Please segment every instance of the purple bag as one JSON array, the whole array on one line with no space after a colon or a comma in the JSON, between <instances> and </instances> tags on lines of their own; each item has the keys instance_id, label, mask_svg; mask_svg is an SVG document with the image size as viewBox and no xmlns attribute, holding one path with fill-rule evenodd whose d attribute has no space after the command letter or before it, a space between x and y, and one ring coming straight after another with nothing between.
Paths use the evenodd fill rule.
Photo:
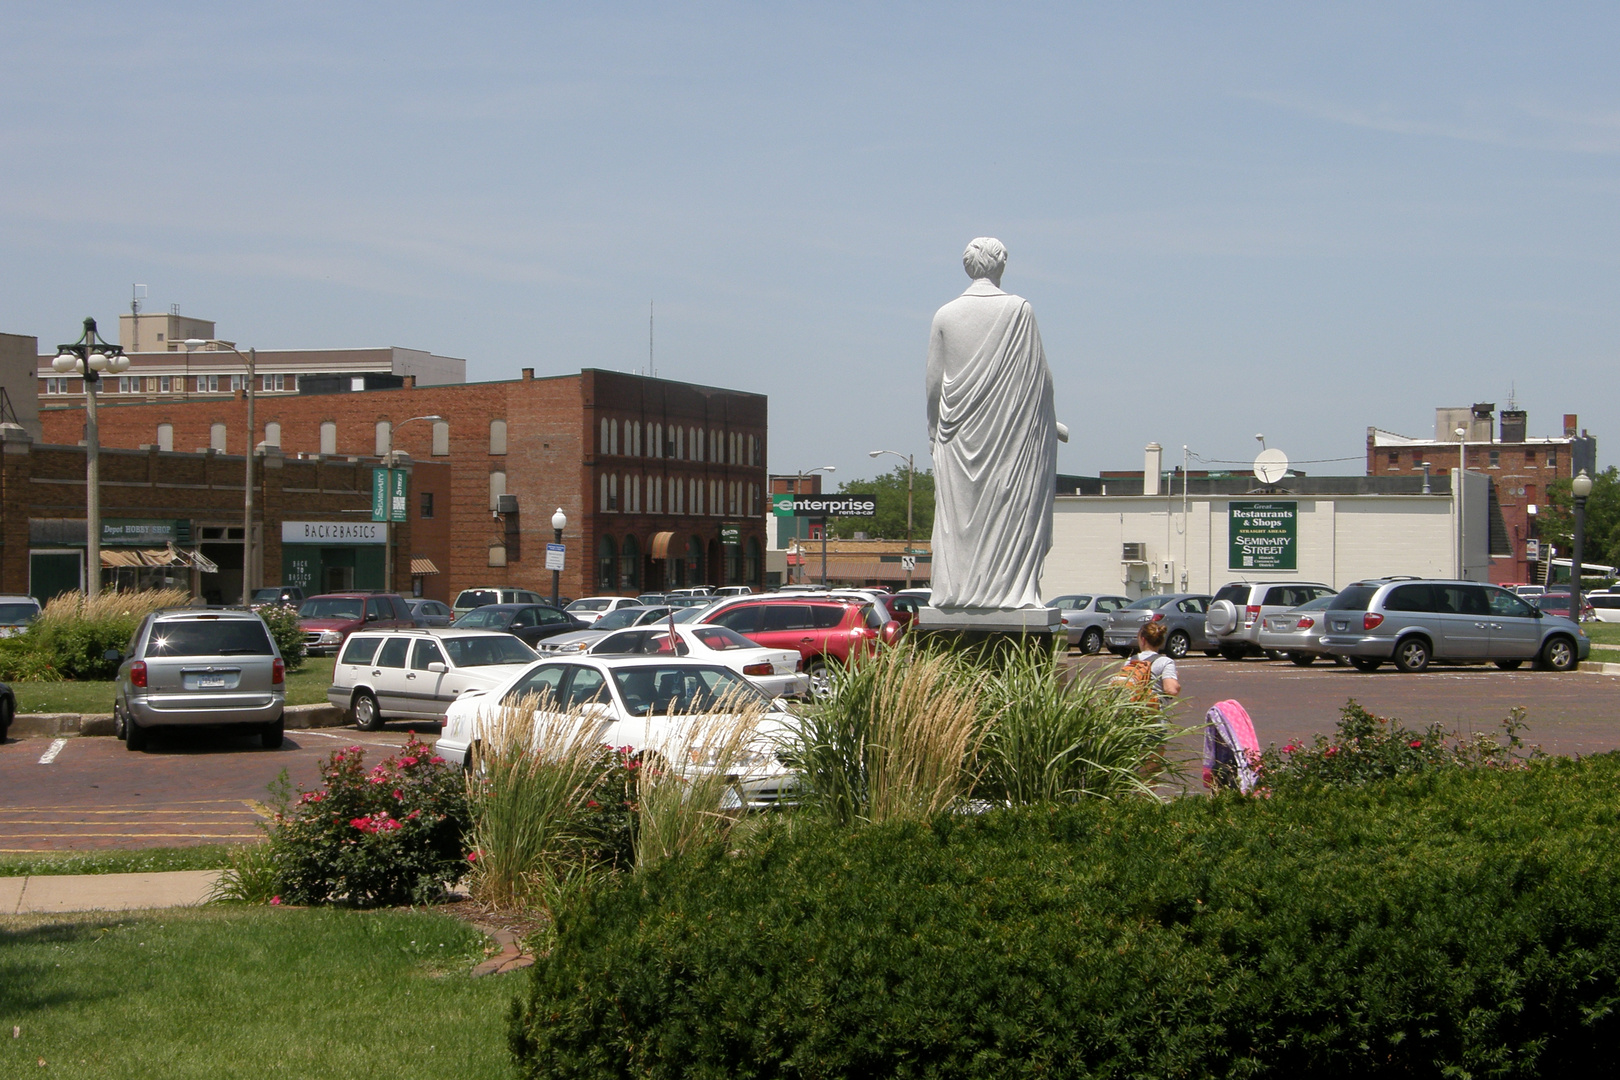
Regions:
<instances>
[{"instance_id":1,"label":"purple bag","mask_svg":"<svg viewBox=\"0 0 1620 1080\"><path fill-rule=\"evenodd\" d=\"M1206 788L1237 786L1245 795L1253 789L1257 781L1257 767L1260 757L1260 749L1251 719L1241 704L1234 699L1215 703L1207 712L1204 737L1203 776Z\"/></svg>"}]
</instances>

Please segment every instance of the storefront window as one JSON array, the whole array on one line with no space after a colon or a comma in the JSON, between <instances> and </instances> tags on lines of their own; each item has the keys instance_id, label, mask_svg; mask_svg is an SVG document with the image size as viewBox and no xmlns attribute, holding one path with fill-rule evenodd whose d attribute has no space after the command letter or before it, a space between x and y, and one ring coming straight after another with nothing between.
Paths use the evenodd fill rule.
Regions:
<instances>
[{"instance_id":1,"label":"storefront window","mask_svg":"<svg viewBox=\"0 0 1620 1080\"><path fill-rule=\"evenodd\" d=\"M611 537L604 536L600 539L598 547L598 588L605 590L611 590L614 586L616 567L616 547Z\"/></svg>"}]
</instances>

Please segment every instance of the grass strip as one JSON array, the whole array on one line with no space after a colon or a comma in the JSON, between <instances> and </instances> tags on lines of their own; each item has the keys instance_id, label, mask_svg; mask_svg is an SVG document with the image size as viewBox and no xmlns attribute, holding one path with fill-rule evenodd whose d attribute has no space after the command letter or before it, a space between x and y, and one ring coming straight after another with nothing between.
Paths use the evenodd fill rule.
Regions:
<instances>
[{"instance_id":1,"label":"grass strip","mask_svg":"<svg viewBox=\"0 0 1620 1080\"><path fill-rule=\"evenodd\" d=\"M211 844L181 847L63 852L22 852L0 853L0 877L79 875L181 871L220 869L229 865L231 854L239 845Z\"/></svg>"},{"instance_id":2,"label":"grass strip","mask_svg":"<svg viewBox=\"0 0 1620 1080\"><path fill-rule=\"evenodd\" d=\"M74 713L105 714L111 712L115 685L112 680L74 680L58 682L19 681L11 684L19 713ZM326 704L326 690L332 683L334 658L309 658L298 670L286 674L287 705Z\"/></svg>"},{"instance_id":3,"label":"grass strip","mask_svg":"<svg viewBox=\"0 0 1620 1080\"><path fill-rule=\"evenodd\" d=\"M511 1076L503 1021L519 982L507 976L470 979L487 939L467 924L427 911L360 912L332 909L204 908L153 913L15 917L0 923L0 1076L56 1074L87 1078L187 1080L280 1077L313 1078L490 1078Z\"/></svg>"}]
</instances>

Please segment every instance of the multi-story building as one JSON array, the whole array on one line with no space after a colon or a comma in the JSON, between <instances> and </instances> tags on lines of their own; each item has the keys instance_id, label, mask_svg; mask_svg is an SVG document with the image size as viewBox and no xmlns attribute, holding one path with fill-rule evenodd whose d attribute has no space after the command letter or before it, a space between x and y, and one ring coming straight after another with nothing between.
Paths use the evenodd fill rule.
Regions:
<instances>
[{"instance_id":1,"label":"multi-story building","mask_svg":"<svg viewBox=\"0 0 1620 1080\"><path fill-rule=\"evenodd\" d=\"M475 585L515 585L551 592L546 553L556 509L566 514L561 592L573 597L598 592L628 593L701 584L762 584L766 504L767 399L761 395L599 370L539 379L527 368L519 380L429 387L406 375L400 388L355 393L266 395L257 397L253 446L278 451L287 459L378 458L400 450L415 461L449 466L445 490L412 492L414 535L431 535L419 518L449 531L448 565L427 582L430 595L441 597ZM241 393L209 400L100 398L99 433L104 446L198 449L237 454L247 450L246 401ZM83 407L45 397L41 413L46 442L72 444L83 438ZM279 565L267 536L263 581L285 580L294 571L283 552Z\"/></svg>"}]
</instances>

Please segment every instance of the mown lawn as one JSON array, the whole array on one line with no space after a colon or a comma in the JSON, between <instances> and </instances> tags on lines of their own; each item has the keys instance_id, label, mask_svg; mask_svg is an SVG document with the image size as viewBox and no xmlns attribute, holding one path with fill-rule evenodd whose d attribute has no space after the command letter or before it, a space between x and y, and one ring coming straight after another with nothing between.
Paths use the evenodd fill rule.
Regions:
<instances>
[{"instance_id":1,"label":"mown lawn","mask_svg":"<svg viewBox=\"0 0 1620 1080\"><path fill-rule=\"evenodd\" d=\"M168 1080L247 1078L490 1078L511 1076L505 1037L505 1013L527 978L511 975L471 979L468 972L483 957L484 935L449 917L421 911L369 912L216 907L129 915L109 913L0 919L0 1075Z\"/></svg>"},{"instance_id":2,"label":"mown lawn","mask_svg":"<svg viewBox=\"0 0 1620 1080\"><path fill-rule=\"evenodd\" d=\"M63 852L14 852L0 854L0 877L129 873L150 873L172 871L221 869L229 865L230 856L241 845L233 844L209 844L186 847L151 848L124 850L115 849Z\"/></svg>"},{"instance_id":3,"label":"mown lawn","mask_svg":"<svg viewBox=\"0 0 1620 1080\"><path fill-rule=\"evenodd\" d=\"M113 697L113 682L99 681L17 682L11 684L20 713L111 713ZM287 705L318 704L326 702L326 690L331 685L334 662L333 658L308 658L298 670L287 673Z\"/></svg>"}]
</instances>

